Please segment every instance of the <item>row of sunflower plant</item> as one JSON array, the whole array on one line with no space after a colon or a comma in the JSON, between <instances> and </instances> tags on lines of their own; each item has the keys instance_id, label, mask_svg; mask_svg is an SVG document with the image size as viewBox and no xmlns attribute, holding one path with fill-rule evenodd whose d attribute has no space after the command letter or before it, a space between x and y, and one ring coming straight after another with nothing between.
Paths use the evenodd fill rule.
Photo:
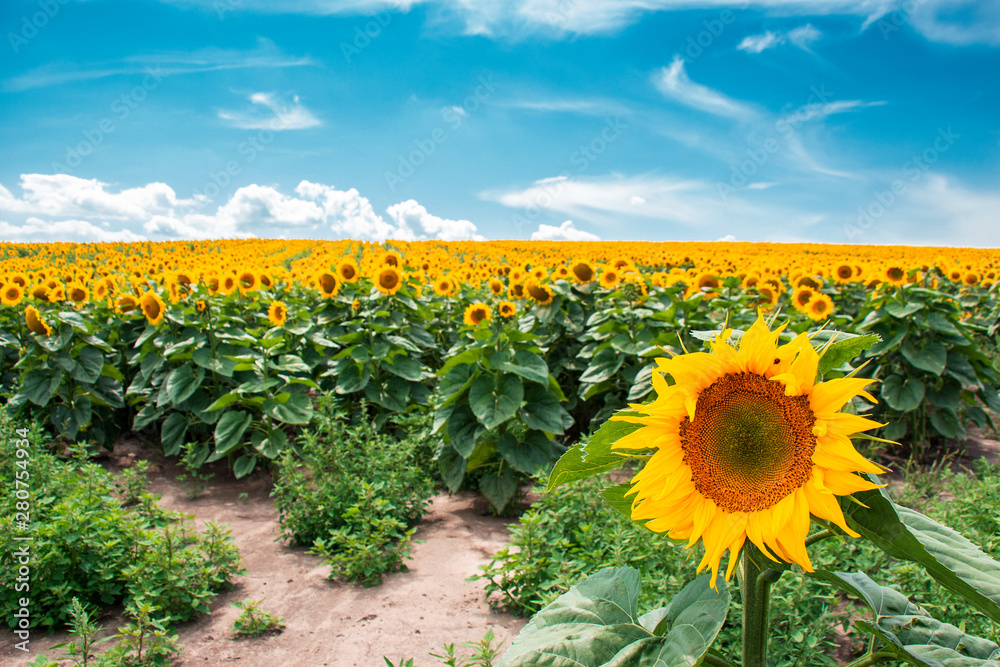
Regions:
<instances>
[{"instance_id":1,"label":"row of sunflower plant","mask_svg":"<svg viewBox=\"0 0 1000 667\"><path fill-rule=\"evenodd\" d=\"M438 461L447 485L475 485L500 509L513 498L523 476L545 471L566 448L627 403L650 396L657 355L690 349L725 321L737 329L751 326L758 308L785 310L791 330L876 331L883 339L867 355L887 355L888 363L866 366L860 373L881 380L882 402L874 412L897 438L904 427L924 443L960 435L966 424L990 426L988 408L998 403L992 351L997 320L990 258L982 257L977 272L947 270L955 258L935 257L939 264L877 266L856 257L739 270L737 257L698 256L693 245L660 257L625 244L574 244L576 257L538 245L480 244L386 246L261 242L241 244L123 244L110 246L6 246L0 248L0 370L12 409L38 417L68 441L84 437L111 445L123 430L154 431L169 455L194 442L196 463L226 458L241 477L295 445L295 431L310 422L315 393L331 392L353 405L364 399L378 421L408 410L432 410L441 444ZM851 372L850 359L841 355L833 372ZM197 258L204 268L188 269Z\"/></svg>"}]
</instances>

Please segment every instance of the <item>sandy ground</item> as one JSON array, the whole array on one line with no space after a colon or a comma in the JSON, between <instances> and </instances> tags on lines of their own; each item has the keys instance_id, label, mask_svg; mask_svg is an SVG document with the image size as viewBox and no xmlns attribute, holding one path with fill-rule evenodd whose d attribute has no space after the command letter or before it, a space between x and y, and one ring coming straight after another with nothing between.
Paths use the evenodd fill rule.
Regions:
<instances>
[{"instance_id":1,"label":"sandy ground","mask_svg":"<svg viewBox=\"0 0 1000 667\"><path fill-rule=\"evenodd\" d=\"M327 580L329 569L320 559L280 542L278 516L270 498L270 475L259 472L244 480L233 480L219 467L214 481L197 499L189 500L174 477L180 470L154 455L157 464L150 474L149 491L163 494L160 504L194 515L197 526L206 520L227 523L242 554L247 574L236 578L236 588L218 595L207 617L176 627L183 650L176 666L233 664L242 667L384 666L383 654L395 662L413 656L417 667L440 664L428 652L441 653L442 644L478 641L489 628L507 646L526 621L490 610L483 600L482 582L466 582L507 540L509 520L489 516L484 501L470 493L437 496L415 535L407 571L386 576L381 585L369 588ZM253 639L232 639L232 623L240 613L230 602L264 598L263 608L284 618L286 626L282 633ZM52 658L61 653L49 647L67 639L66 634L33 633L29 657L13 649L13 634L1 631L0 665L22 666L42 651ZM115 469L149 453L132 442L117 447L109 466ZM111 616L100 619L112 631L121 617Z\"/></svg>"}]
</instances>

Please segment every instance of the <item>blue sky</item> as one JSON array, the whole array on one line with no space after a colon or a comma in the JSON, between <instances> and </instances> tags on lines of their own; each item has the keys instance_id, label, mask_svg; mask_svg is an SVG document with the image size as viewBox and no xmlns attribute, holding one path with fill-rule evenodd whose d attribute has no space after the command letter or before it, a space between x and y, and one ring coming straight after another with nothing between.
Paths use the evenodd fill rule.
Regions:
<instances>
[{"instance_id":1,"label":"blue sky","mask_svg":"<svg viewBox=\"0 0 1000 667\"><path fill-rule=\"evenodd\" d=\"M0 241L164 240L211 237L576 239L793 241L999 246L1000 229L1000 4L959 0L766 0L731 3L689 0L345 0L6 0L0 9L0 101L6 121L0 125Z\"/></svg>"}]
</instances>

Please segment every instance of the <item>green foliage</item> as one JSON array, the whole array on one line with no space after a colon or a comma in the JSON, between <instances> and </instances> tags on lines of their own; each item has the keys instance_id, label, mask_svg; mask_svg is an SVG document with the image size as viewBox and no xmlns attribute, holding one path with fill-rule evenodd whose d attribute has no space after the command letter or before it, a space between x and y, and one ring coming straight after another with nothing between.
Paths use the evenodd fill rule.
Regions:
<instances>
[{"instance_id":1,"label":"green foliage","mask_svg":"<svg viewBox=\"0 0 1000 667\"><path fill-rule=\"evenodd\" d=\"M148 602L143 601L127 606L126 616L131 620L120 628L115 636L119 641L116 645L98 657L94 667L166 667L173 664L174 659L181 650L178 644L178 636L171 633L168 627L171 620L169 616L163 617L154 616L159 609Z\"/></svg>"},{"instance_id":2,"label":"green foliage","mask_svg":"<svg viewBox=\"0 0 1000 667\"><path fill-rule=\"evenodd\" d=\"M132 466L123 470L115 484L122 504L127 507L138 503L146 491L147 477L149 462L145 460L139 460Z\"/></svg>"},{"instance_id":3,"label":"green foliage","mask_svg":"<svg viewBox=\"0 0 1000 667\"><path fill-rule=\"evenodd\" d=\"M96 664L94 647L113 638L107 637L97 640L97 636L104 628L92 621L88 613L78 599L74 597L71 601L69 607L70 620L69 627L71 635L75 638L73 641L55 645L53 648L67 647L65 651L75 665L86 667Z\"/></svg>"},{"instance_id":4,"label":"green foliage","mask_svg":"<svg viewBox=\"0 0 1000 667\"><path fill-rule=\"evenodd\" d=\"M470 651L468 655L460 655L454 643L447 643L443 645L442 654L429 653L430 656L437 659L439 663L448 667L493 667L500 656L503 641L496 642L493 630L489 628L480 640L464 642L463 646ZM388 657L382 657L388 667L414 667L414 658L402 659L395 666Z\"/></svg>"},{"instance_id":5,"label":"green foliage","mask_svg":"<svg viewBox=\"0 0 1000 667\"><path fill-rule=\"evenodd\" d=\"M241 614L235 619L233 629L236 636L249 637L255 637L270 632L279 632L285 627L282 618L260 608L263 600L253 600L247 599L242 602L232 602L231 606L241 610Z\"/></svg>"},{"instance_id":6,"label":"green foliage","mask_svg":"<svg viewBox=\"0 0 1000 667\"><path fill-rule=\"evenodd\" d=\"M115 494L115 477L97 465L83 460L62 461L41 447L45 437L37 426L32 427L26 438L31 444L27 468L30 473L30 515L18 509L14 493L0 497L0 548L10 555L22 544L14 538L25 533L18 522L26 522L32 534L32 581L46 584L32 587L30 613L36 627L60 627L72 621L72 601L75 597L84 609L100 608L142 599L159 606L175 620L194 617L239 568L237 550L226 533L211 525L202 535L190 529L180 515L160 509L151 495L141 492L137 506L127 510ZM0 410L0 481L11 488L25 458L17 458L17 434L7 412ZM21 593L17 590L17 569L13 559L4 559L0 566L0 612L12 623Z\"/></svg>"},{"instance_id":7,"label":"green foliage","mask_svg":"<svg viewBox=\"0 0 1000 667\"><path fill-rule=\"evenodd\" d=\"M175 480L186 484L186 496L192 500L198 497L205 489L214 477L214 473L204 473L200 471L204 463L206 451L196 443L190 442L184 445L184 453L180 460L180 465L186 471L176 476Z\"/></svg>"},{"instance_id":8,"label":"green foliage","mask_svg":"<svg viewBox=\"0 0 1000 667\"><path fill-rule=\"evenodd\" d=\"M863 358L878 360L860 371L860 375L882 380L878 393L880 400L871 413L872 419L889 423L880 434L883 438L909 443L913 450L924 455L949 440L965 440L968 425L985 428L994 426L990 413L1000 410L999 377L991 359L979 347L989 331L990 322L967 318L967 310L987 309L991 302L986 295L964 294L961 301L945 291L914 285L880 292L869 299L860 313L855 328L859 332L872 332L881 336L881 341L866 352Z\"/></svg>"},{"instance_id":9,"label":"green foliage","mask_svg":"<svg viewBox=\"0 0 1000 667\"><path fill-rule=\"evenodd\" d=\"M425 432L419 429L400 439L376 430L363 414L356 425L338 417L333 396L323 396L319 401L316 427L304 432L300 441L301 458L288 453L278 460L277 478L272 495L280 513L283 536L293 544L310 546L334 566L331 574L370 585L379 581L383 572L398 570L408 552L410 527L424 515L435 485L421 465L426 456Z\"/></svg>"}]
</instances>

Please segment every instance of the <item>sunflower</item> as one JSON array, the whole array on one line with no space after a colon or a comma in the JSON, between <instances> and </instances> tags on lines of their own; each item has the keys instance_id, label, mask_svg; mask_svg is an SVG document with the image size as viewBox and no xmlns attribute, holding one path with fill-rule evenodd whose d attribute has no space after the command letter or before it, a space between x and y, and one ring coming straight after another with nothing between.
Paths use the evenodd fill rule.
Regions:
<instances>
[{"instance_id":1,"label":"sunflower","mask_svg":"<svg viewBox=\"0 0 1000 667\"><path fill-rule=\"evenodd\" d=\"M71 301L79 307L84 304L89 300L90 296L89 292L85 286L81 284L69 284L67 288L69 301Z\"/></svg>"},{"instance_id":2,"label":"sunflower","mask_svg":"<svg viewBox=\"0 0 1000 667\"><path fill-rule=\"evenodd\" d=\"M325 298L331 298L338 293L340 286L340 282L334 274L325 271L316 275L315 282L320 291Z\"/></svg>"},{"instance_id":3,"label":"sunflower","mask_svg":"<svg viewBox=\"0 0 1000 667\"><path fill-rule=\"evenodd\" d=\"M505 318L509 318L513 317L516 313L516 307L514 303L510 301L501 301L498 306L498 310L500 315Z\"/></svg>"},{"instance_id":4,"label":"sunflower","mask_svg":"<svg viewBox=\"0 0 1000 667\"><path fill-rule=\"evenodd\" d=\"M202 300L197 300L195 306L196 304L196 308L197 312L204 312L207 306L207 305L206 301Z\"/></svg>"},{"instance_id":5,"label":"sunflower","mask_svg":"<svg viewBox=\"0 0 1000 667\"><path fill-rule=\"evenodd\" d=\"M360 308L361 304L360 300L354 299L351 304L351 308L356 311Z\"/></svg>"},{"instance_id":6,"label":"sunflower","mask_svg":"<svg viewBox=\"0 0 1000 667\"><path fill-rule=\"evenodd\" d=\"M19 304L23 297L23 287L15 282L11 282L3 286L2 290L0 290L0 303L9 306L15 306Z\"/></svg>"},{"instance_id":7,"label":"sunflower","mask_svg":"<svg viewBox=\"0 0 1000 667\"><path fill-rule=\"evenodd\" d=\"M127 313L135 309L139 304L136 298L128 294L124 294L118 298L115 304L115 310L119 313Z\"/></svg>"},{"instance_id":8,"label":"sunflower","mask_svg":"<svg viewBox=\"0 0 1000 667\"><path fill-rule=\"evenodd\" d=\"M879 487L853 473L880 473L884 470L861 456L851 444L850 435L882 426L861 416L838 412L856 396L876 402L864 389L873 379L845 378L815 383L819 357L804 333L785 345L778 345L779 329L772 332L760 317L742 337L738 350L728 343L732 329L716 336L709 351L658 359L652 382L658 396L652 404L630 406L641 415L613 417L642 427L617 441L614 448L656 450L631 483L632 519L676 539L687 540L689 548L702 539L706 550L697 570L711 567L714 583L724 551L730 550L729 579L747 538L769 559L799 564L806 571L813 570L805 545L811 515L838 525L848 536L859 537L846 523L836 497ZM675 383L669 386L664 375L670 375Z\"/></svg>"},{"instance_id":9,"label":"sunflower","mask_svg":"<svg viewBox=\"0 0 1000 667\"><path fill-rule=\"evenodd\" d=\"M344 257L339 261L336 272L343 282L353 283L358 279L360 271L356 261L351 257Z\"/></svg>"},{"instance_id":10,"label":"sunflower","mask_svg":"<svg viewBox=\"0 0 1000 667\"><path fill-rule=\"evenodd\" d=\"M854 267L846 262L837 266L834 273L837 283L845 283L851 281L855 274Z\"/></svg>"},{"instance_id":11,"label":"sunflower","mask_svg":"<svg viewBox=\"0 0 1000 667\"><path fill-rule=\"evenodd\" d=\"M380 292L390 295L395 294L400 288L402 284L402 278L399 272L394 268L390 266L383 266L378 273L376 281L376 287Z\"/></svg>"},{"instance_id":12,"label":"sunflower","mask_svg":"<svg viewBox=\"0 0 1000 667\"><path fill-rule=\"evenodd\" d=\"M803 313L807 312L809 303L818 293L808 286L803 286L795 289L792 299L792 304L798 311Z\"/></svg>"},{"instance_id":13,"label":"sunflower","mask_svg":"<svg viewBox=\"0 0 1000 667\"><path fill-rule=\"evenodd\" d=\"M456 284L451 278L442 278L434 281L434 291L437 296L448 296L452 294L456 291Z\"/></svg>"},{"instance_id":14,"label":"sunflower","mask_svg":"<svg viewBox=\"0 0 1000 667\"><path fill-rule=\"evenodd\" d=\"M893 285L900 285L904 283L907 275L905 270L898 266L893 265L885 268L883 276L885 281ZM959 273L959 279L961 279L961 273Z\"/></svg>"},{"instance_id":15,"label":"sunflower","mask_svg":"<svg viewBox=\"0 0 1000 667\"><path fill-rule=\"evenodd\" d=\"M807 303L805 311L808 316L815 321L820 321L826 319L833 312L833 302L829 295L818 293Z\"/></svg>"},{"instance_id":16,"label":"sunflower","mask_svg":"<svg viewBox=\"0 0 1000 667\"><path fill-rule=\"evenodd\" d=\"M610 268L606 268L601 274L599 280L601 286L605 288L614 288L619 283L621 276L617 270Z\"/></svg>"},{"instance_id":17,"label":"sunflower","mask_svg":"<svg viewBox=\"0 0 1000 667\"><path fill-rule=\"evenodd\" d=\"M503 293L504 289L503 282L498 279L494 278L489 281L489 289L492 294L497 296Z\"/></svg>"},{"instance_id":18,"label":"sunflower","mask_svg":"<svg viewBox=\"0 0 1000 667\"><path fill-rule=\"evenodd\" d=\"M32 306L28 306L25 310L25 319L27 327L35 334L48 336L51 335L51 329L42 318L38 310Z\"/></svg>"},{"instance_id":19,"label":"sunflower","mask_svg":"<svg viewBox=\"0 0 1000 667\"><path fill-rule=\"evenodd\" d=\"M241 291L246 292L250 292L254 291L260 287L259 277L251 270L245 270L239 274L237 282Z\"/></svg>"},{"instance_id":20,"label":"sunflower","mask_svg":"<svg viewBox=\"0 0 1000 667\"><path fill-rule=\"evenodd\" d=\"M531 280L525 285L525 290L529 298L538 305L543 306L551 304L554 297L553 291L537 280Z\"/></svg>"},{"instance_id":21,"label":"sunflower","mask_svg":"<svg viewBox=\"0 0 1000 667\"><path fill-rule=\"evenodd\" d=\"M569 268L565 266L560 266L553 272L554 280L564 280L570 278L571 276Z\"/></svg>"},{"instance_id":22,"label":"sunflower","mask_svg":"<svg viewBox=\"0 0 1000 667\"><path fill-rule=\"evenodd\" d=\"M155 292L151 291L147 291L141 297L139 303L143 312L149 323L155 326L159 325L163 321L166 309L165 304L159 295Z\"/></svg>"},{"instance_id":23,"label":"sunflower","mask_svg":"<svg viewBox=\"0 0 1000 667\"><path fill-rule=\"evenodd\" d=\"M595 273L593 268L586 262L581 261L573 264L571 271L573 278L580 284L585 284L593 281Z\"/></svg>"},{"instance_id":24,"label":"sunflower","mask_svg":"<svg viewBox=\"0 0 1000 667\"><path fill-rule=\"evenodd\" d=\"M967 286L974 286L980 282L980 278L979 274L974 271L970 271L965 274L963 279L963 283Z\"/></svg>"},{"instance_id":25,"label":"sunflower","mask_svg":"<svg viewBox=\"0 0 1000 667\"><path fill-rule=\"evenodd\" d=\"M281 301L276 300L271 302L268 312L268 319L273 326L279 327L284 325L287 319L287 308L285 303Z\"/></svg>"},{"instance_id":26,"label":"sunflower","mask_svg":"<svg viewBox=\"0 0 1000 667\"><path fill-rule=\"evenodd\" d=\"M477 302L469 305L465 310L463 318L463 322L469 326L476 326L482 322L491 320L491 314L490 307L486 304L481 302Z\"/></svg>"},{"instance_id":27,"label":"sunflower","mask_svg":"<svg viewBox=\"0 0 1000 667\"><path fill-rule=\"evenodd\" d=\"M36 299L43 301L47 301L49 289L48 285L44 283L40 283L32 288L31 295Z\"/></svg>"},{"instance_id":28,"label":"sunflower","mask_svg":"<svg viewBox=\"0 0 1000 667\"><path fill-rule=\"evenodd\" d=\"M398 269L402 268L403 262L402 257L398 252L390 250L383 254L380 259L379 264L383 266L390 266Z\"/></svg>"},{"instance_id":29,"label":"sunflower","mask_svg":"<svg viewBox=\"0 0 1000 667\"><path fill-rule=\"evenodd\" d=\"M237 285L237 277L233 275L228 275L223 278L218 291L224 294L229 294L235 290Z\"/></svg>"},{"instance_id":30,"label":"sunflower","mask_svg":"<svg viewBox=\"0 0 1000 667\"><path fill-rule=\"evenodd\" d=\"M512 282L508 288L508 295L510 298L521 299L526 297L525 289L525 284L518 282Z\"/></svg>"}]
</instances>

